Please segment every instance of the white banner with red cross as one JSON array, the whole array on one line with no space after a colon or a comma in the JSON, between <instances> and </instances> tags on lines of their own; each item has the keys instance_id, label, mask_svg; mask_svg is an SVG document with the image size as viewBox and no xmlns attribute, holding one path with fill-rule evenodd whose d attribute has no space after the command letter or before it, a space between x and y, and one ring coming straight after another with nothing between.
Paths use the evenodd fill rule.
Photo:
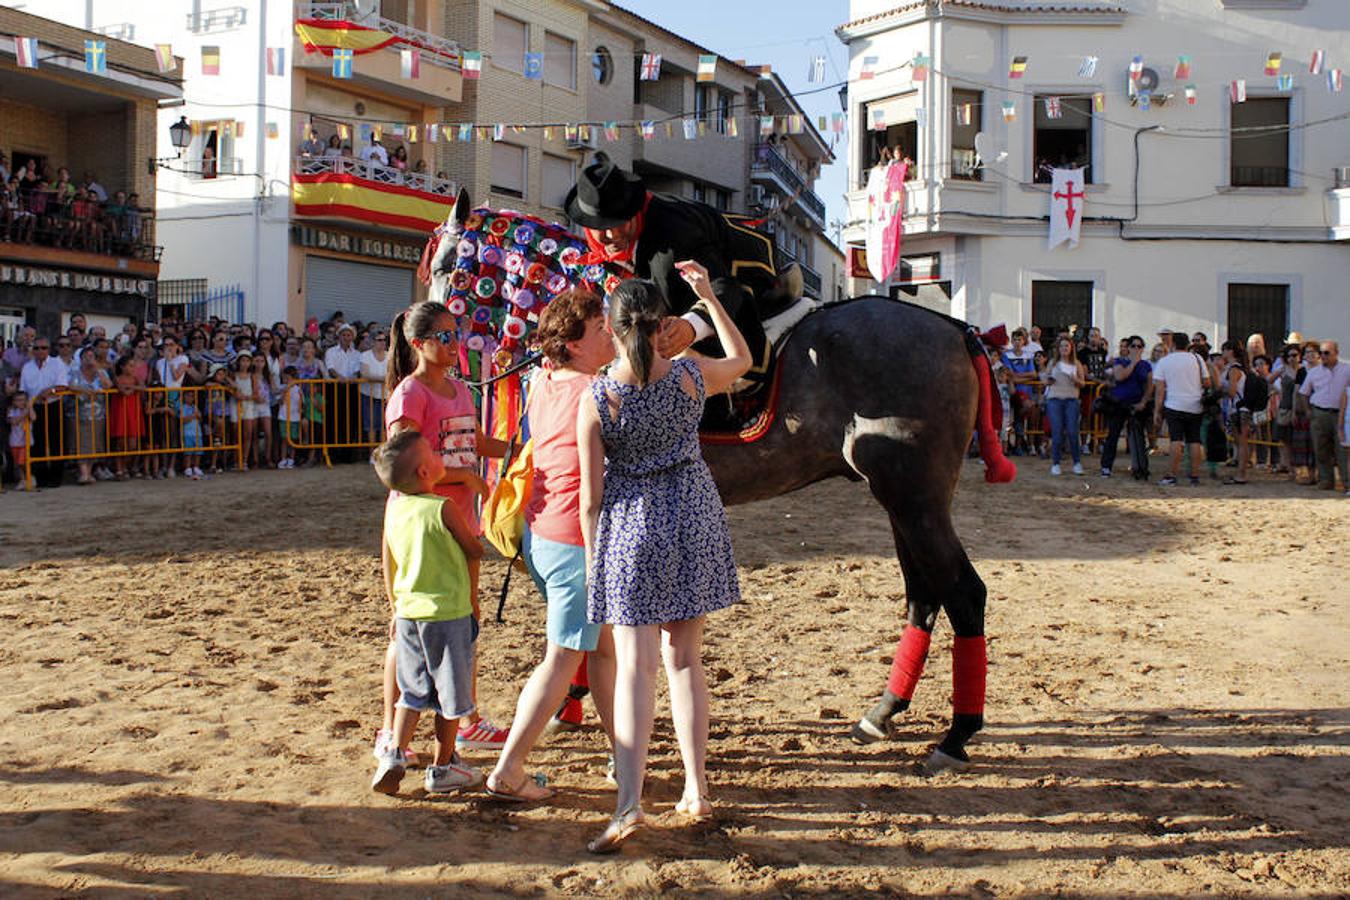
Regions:
<instances>
[{"instance_id":1,"label":"white banner with red cross","mask_svg":"<svg viewBox=\"0 0 1350 900\"><path fill-rule=\"evenodd\" d=\"M1050 250L1067 240L1071 249L1078 245L1083 212L1084 190L1084 169L1065 169L1057 168L1053 170L1051 196L1049 242Z\"/></svg>"}]
</instances>

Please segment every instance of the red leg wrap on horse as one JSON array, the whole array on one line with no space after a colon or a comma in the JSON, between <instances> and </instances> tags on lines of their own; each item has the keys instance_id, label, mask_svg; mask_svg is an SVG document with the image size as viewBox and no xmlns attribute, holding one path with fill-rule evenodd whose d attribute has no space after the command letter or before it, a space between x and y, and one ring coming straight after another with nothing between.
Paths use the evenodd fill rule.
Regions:
<instances>
[{"instance_id":1,"label":"red leg wrap on horse","mask_svg":"<svg viewBox=\"0 0 1350 900\"><path fill-rule=\"evenodd\" d=\"M955 637L953 644L953 713L958 714L971 714L982 715L984 711L986 690L987 658L986 640L984 636L972 637Z\"/></svg>"},{"instance_id":2,"label":"red leg wrap on horse","mask_svg":"<svg viewBox=\"0 0 1350 900\"><path fill-rule=\"evenodd\" d=\"M976 426L981 456L986 466L985 478L988 483L1002 483L1014 481L1017 467L1004 455L999 435L1001 419L1001 405L996 410L988 359L981 353L972 357L972 363L976 371L978 386L978 400Z\"/></svg>"},{"instance_id":3,"label":"red leg wrap on horse","mask_svg":"<svg viewBox=\"0 0 1350 900\"><path fill-rule=\"evenodd\" d=\"M588 662L588 654L584 654L578 668L571 681L571 685L579 687L589 688L587 660Z\"/></svg>"},{"instance_id":4,"label":"red leg wrap on horse","mask_svg":"<svg viewBox=\"0 0 1350 900\"><path fill-rule=\"evenodd\" d=\"M922 673L931 640L931 634L913 626L906 626L893 658L891 671L886 688L896 697L906 700L911 700L917 683Z\"/></svg>"}]
</instances>

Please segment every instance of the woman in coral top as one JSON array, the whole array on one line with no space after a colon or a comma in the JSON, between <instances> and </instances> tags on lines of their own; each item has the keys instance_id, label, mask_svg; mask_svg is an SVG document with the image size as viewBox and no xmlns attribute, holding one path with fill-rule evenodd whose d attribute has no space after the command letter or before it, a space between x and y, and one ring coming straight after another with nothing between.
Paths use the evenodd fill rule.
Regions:
<instances>
[{"instance_id":1,"label":"woman in coral top","mask_svg":"<svg viewBox=\"0 0 1350 900\"><path fill-rule=\"evenodd\" d=\"M485 785L490 795L503 800L536 801L548 798L553 792L527 775L524 762L567 693L569 682L585 656L595 707L607 734L611 735L615 654L608 627L588 622L585 555L580 516L580 463L577 445L577 412L599 370L613 360L615 352L599 296L576 288L554 298L541 314L538 331L541 350L551 366L532 381L528 405L530 433L533 444L534 482L525 515L524 559L547 604L546 655L522 689L507 743Z\"/></svg>"}]
</instances>

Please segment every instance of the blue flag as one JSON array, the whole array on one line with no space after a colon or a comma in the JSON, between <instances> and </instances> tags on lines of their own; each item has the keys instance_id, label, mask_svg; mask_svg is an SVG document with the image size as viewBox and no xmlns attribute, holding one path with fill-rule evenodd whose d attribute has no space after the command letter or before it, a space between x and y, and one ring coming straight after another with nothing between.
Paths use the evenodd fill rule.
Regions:
<instances>
[{"instance_id":1,"label":"blue flag","mask_svg":"<svg viewBox=\"0 0 1350 900\"><path fill-rule=\"evenodd\" d=\"M543 54L536 52L526 52L524 55L524 76L528 79L538 80L542 79L543 71Z\"/></svg>"},{"instance_id":2,"label":"blue flag","mask_svg":"<svg viewBox=\"0 0 1350 900\"><path fill-rule=\"evenodd\" d=\"M353 50L344 48L333 49L332 64L332 76L340 79L352 79Z\"/></svg>"},{"instance_id":3,"label":"blue flag","mask_svg":"<svg viewBox=\"0 0 1350 900\"><path fill-rule=\"evenodd\" d=\"M85 40L85 65L87 73L106 73L106 42L99 40Z\"/></svg>"}]
</instances>

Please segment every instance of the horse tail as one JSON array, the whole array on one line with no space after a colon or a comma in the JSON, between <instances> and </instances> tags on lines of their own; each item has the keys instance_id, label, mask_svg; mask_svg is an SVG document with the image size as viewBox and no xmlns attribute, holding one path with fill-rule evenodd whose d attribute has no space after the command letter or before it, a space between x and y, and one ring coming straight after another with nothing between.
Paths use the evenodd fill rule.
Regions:
<instances>
[{"instance_id":1,"label":"horse tail","mask_svg":"<svg viewBox=\"0 0 1350 900\"><path fill-rule=\"evenodd\" d=\"M981 456L986 468L985 478L988 483L1005 483L1013 481L1016 476L1016 467L1004 454L999 436L1002 423L1002 404L995 402L997 387L986 351L977 336L968 329L965 335L967 347L977 375L978 397L976 426Z\"/></svg>"}]
</instances>

